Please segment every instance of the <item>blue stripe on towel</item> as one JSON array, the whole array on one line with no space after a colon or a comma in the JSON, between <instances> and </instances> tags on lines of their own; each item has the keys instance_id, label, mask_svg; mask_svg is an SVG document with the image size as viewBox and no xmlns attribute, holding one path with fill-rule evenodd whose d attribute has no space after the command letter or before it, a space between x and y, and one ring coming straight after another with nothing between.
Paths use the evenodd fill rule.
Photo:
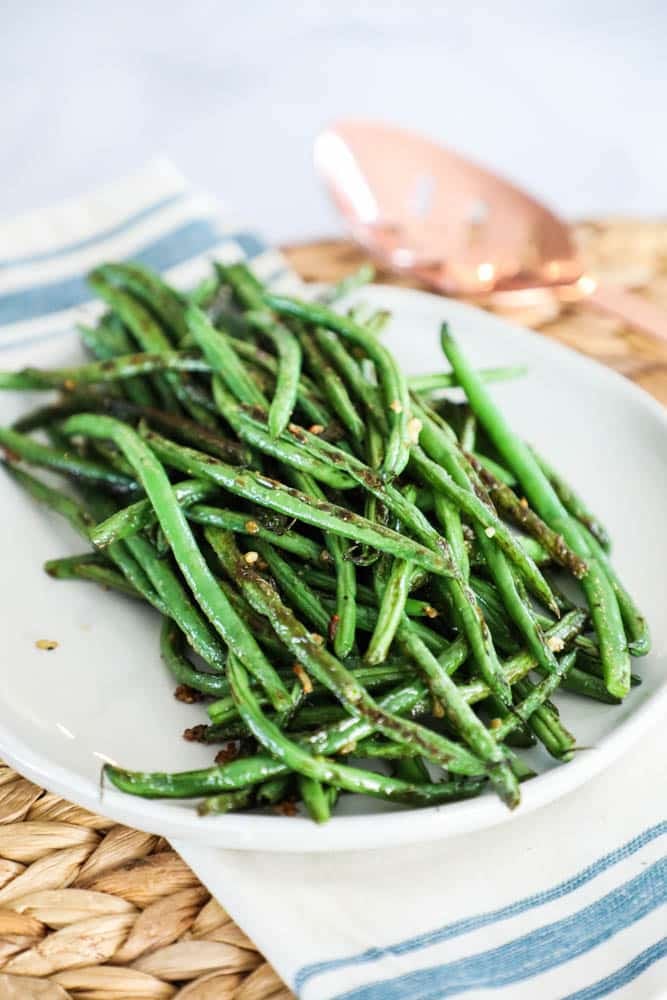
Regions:
<instances>
[{"instance_id":1,"label":"blue stripe on towel","mask_svg":"<svg viewBox=\"0 0 667 1000\"><path fill-rule=\"evenodd\" d=\"M127 258L141 263L157 271L164 271L204 253L224 241L236 244L249 260L264 250L264 246L251 232L221 233L217 226L207 220L201 219L189 222L136 251ZM0 296L0 326L44 316L77 306L91 299L91 293L83 276L79 275L50 283L42 284Z\"/></svg>"},{"instance_id":2,"label":"blue stripe on towel","mask_svg":"<svg viewBox=\"0 0 667 1000\"><path fill-rule=\"evenodd\" d=\"M442 1000L475 989L500 988L538 975L580 956L641 919L667 901L667 858L658 861L632 879L581 910L512 940L491 950L362 986L336 996L335 1000Z\"/></svg>"},{"instance_id":3,"label":"blue stripe on towel","mask_svg":"<svg viewBox=\"0 0 667 1000\"><path fill-rule=\"evenodd\" d=\"M604 997L633 981L655 962L667 956L667 936L633 958L630 962L603 979L583 989L569 995L563 1000L598 1000L598 998Z\"/></svg>"},{"instance_id":4,"label":"blue stripe on towel","mask_svg":"<svg viewBox=\"0 0 667 1000\"><path fill-rule=\"evenodd\" d=\"M106 229L100 230L88 237L44 252L0 260L0 268L22 266L45 262L53 259L86 249L122 233L164 208L183 200L188 192L184 191L164 198L147 206Z\"/></svg>"},{"instance_id":5,"label":"blue stripe on towel","mask_svg":"<svg viewBox=\"0 0 667 1000\"><path fill-rule=\"evenodd\" d=\"M510 918L559 898L575 890L619 862L629 857L650 842L667 833L667 821L663 821L641 833L621 847L600 858L589 866L562 883L493 911L465 918L398 943L381 948L373 948L356 955L311 964L300 969L295 979L295 991L299 993L307 981L316 976L339 969L376 961L384 957L405 954L473 931L500 921Z\"/></svg>"}]
</instances>

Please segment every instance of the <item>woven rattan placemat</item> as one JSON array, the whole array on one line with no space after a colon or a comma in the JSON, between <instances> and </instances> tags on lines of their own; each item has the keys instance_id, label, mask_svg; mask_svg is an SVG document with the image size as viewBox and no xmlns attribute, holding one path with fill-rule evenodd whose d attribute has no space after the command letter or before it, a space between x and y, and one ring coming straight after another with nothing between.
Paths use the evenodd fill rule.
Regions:
<instances>
[{"instance_id":1,"label":"woven rattan placemat","mask_svg":"<svg viewBox=\"0 0 667 1000\"><path fill-rule=\"evenodd\" d=\"M169 1000L285 1000L292 995L254 946L163 839L113 824L33 785L8 768L0 765L0 1000ZM667 345L658 344L581 304L558 308L547 304L514 314L514 318L618 370L667 404ZM634 288L667 309L667 223L614 220L581 224L576 231L592 272ZM333 280L357 267L362 259L357 249L342 241L324 241L286 248L291 263L306 279Z\"/></svg>"}]
</instances>

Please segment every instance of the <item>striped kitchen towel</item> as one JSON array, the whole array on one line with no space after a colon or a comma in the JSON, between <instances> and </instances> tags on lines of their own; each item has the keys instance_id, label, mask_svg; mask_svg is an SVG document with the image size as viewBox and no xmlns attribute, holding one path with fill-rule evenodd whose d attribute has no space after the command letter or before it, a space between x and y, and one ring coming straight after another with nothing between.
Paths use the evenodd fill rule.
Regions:
<instances>
[{"instance_id":1,"label":"striped kitchen towel","mask_svg":"<svg viewBox=\"0 0 667 1000\"><path fill-rule=\"evenodd\" d=\"M210 260L229 262L242 258L252 260L257 273L273 284L287 274L283 259L251 231L233 222L210 197L194 193L180 173L167 160L157 159L138 172L103 189L43 211L38 211L0 225L0 347L27 342L71 331L75 322L102 313L102 304L90 304L91 295L84 278L88 270L105 260L135 260L164 273L182 287L191 287L210 270Z\"/></svg>"},{"instance_id":2,"label":"striped kitchen towel","mask_svg":"<svg viewBox=\"0 0 667 1000\"><path fill-rule=\"evenodd\" d=\"M426 845L381 851L318 855L283 855L207 849L180 841L174 845L303 1000L432 1000L463 996L471 1000L588 1000L609 996L647 1000L667 996L667 770L663 724L647 734L640 745L584 787L553 804L498 827ZM91 195L0 226L0 347L34 342L34 362L38 364L42 338L69 335L75 321L89 318L101 307L90 304L84 273L105 259L135 259L158 269L186 288L208 272L210 261L247 258L265 279L287 285L293 280L279 255L243 226L234 226L212 201L194 193L171 165L158 160L134 176Z\"/></svg>"},{"instance_id":3,"label":"striped kitchen towel","mask_svg":"<svg viewBox=\"0 0 667 1000\"><path fill-rule=\"evenodd\" d=\"M631 753L577 791L548 806L501 826L432 844L382 851L341 854L280 856L175 845L303 1000L439 1000L451 997L479 1000L586 1000L610 996L623 1000L656 1000L667 996L667 767L663 721Z\"/></svg>"}]
</instances>

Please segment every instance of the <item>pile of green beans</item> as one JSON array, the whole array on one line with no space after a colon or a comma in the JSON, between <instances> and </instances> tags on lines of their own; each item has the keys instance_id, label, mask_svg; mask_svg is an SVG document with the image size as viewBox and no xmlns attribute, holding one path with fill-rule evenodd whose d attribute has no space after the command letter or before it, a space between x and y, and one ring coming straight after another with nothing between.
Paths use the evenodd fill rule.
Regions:
<instances>
[{"instance_id":1,"label":"pile of green beans","mask_svg":"<svg viewBox=\"0 0 667 1000\"><path fill-rule=\"evenodd\" d=\"M328 819L342 790L415 807L476 796L489 786L512 809L539 756L524 760L519 751L536 746L559 761L570 760L577 746L552 699L558 691L617 705L640 679L630 669L630 656L644 656L651 648L647 624L611 564L609 534L576 491L511 428L491 398L490 383L524 375L523 368L473 369L445 326L440 339L451 370L408 378L380 337L388 315L340 309L340 300L373 277L368 267L309 302L273 293L243 264L220 266L192 293L175 289L138 263L99 266L89 278L108 310L98 324L80 331L90 359L78 367L0 372L0 389L61 393L0 432L0 455L11 478L34 500L66 518L90 550L47 561L45 571L55 580L85 580L151 605L162 618L160 653L180 699L202 702L202 723L183 735L221 749L208 769L172 774L138 772L107 764L104 774L118 789L144 797L198 798L201 815L297 804L318 823ZM63 476L69 485L62 491L33 474L34 466ZM581 607L562 595L563 576L580 589Z\"/></svg>"}]
</instances>

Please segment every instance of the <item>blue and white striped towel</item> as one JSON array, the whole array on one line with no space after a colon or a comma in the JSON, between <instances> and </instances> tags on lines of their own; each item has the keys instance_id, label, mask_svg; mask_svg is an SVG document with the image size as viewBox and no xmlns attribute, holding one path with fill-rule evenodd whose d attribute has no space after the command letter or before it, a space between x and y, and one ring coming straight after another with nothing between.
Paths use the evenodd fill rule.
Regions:
<instances>
[{"instance_id":1,"label":"blue and white striped towel","mask_svg":"<svg viewBox=\"0 0 667 1000\"><path fill-rule=\"evenodd\" d=\"M178 842L175 846L303 1000L437 1000L464 995L471 1000L593 1000L598 997L667 998L667 770L663 726L646 735L641 747L581 789L547 807L496 828L430 845L374 852L302 856L223 851ZM123 182L55 209L0 226L0 346L65 333L89 306L82 276L92 265L109 258L138 258L187 285L205 273L209 260L248 257L264 278L290 280L282 259L245 228L228 225L210 200L194 195L171 165L159 161Z\"/></svg>"}]
</instances>

